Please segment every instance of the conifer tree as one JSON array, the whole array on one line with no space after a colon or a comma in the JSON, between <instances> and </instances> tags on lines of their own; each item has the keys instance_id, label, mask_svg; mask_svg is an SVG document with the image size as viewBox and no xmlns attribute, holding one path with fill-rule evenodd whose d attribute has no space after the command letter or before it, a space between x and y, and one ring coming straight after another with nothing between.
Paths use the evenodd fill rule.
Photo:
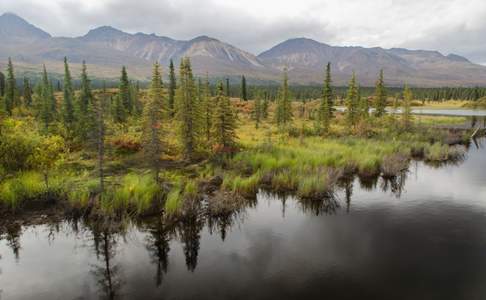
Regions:
<instances>
[{"instance_id":1,"label":"conifer tree","mask_svg":"<svg viewBox=\"0 0 486 300\"><path fill-rule=\"evenodd\" d=\"M220 151L224 152L228 152L228 148L233 147L235 143L236 137L235 133L236 123L234 114L232 109L231 104L229 97L225 96L222 82L220 82L217 88L217 92L215 100L216 107L214 116L213 129L213 133L214 141L216 148Z\"/></svg>"},{"instance_id":2,"label":"conifer tree","mask_svg":"<svg viewBox=\"0 0 486 300\"><path fill-rule=\"evenodd\" d=\"M177 112L177 117L180 122L179 134L183 148L183 152L185 157L190 159L193 158L195 151L198 145L199 137L199 124L197 108L198 109L196 96L195 85L191 67L190 58L183 58L181 61L180 68L179 85L176 92Z\"/></svg>"},{"instance_id":3,"label":"conifer tree","mask_svg":"<svg viewBox=\"0 0 486 300\"><path fill-rule=\"evenodd\" d=\"M281 126L285 126L291 123L293 118L291 106L291 102L289 93L287 69L285 69L283 79L282 85L279 92L279 98L277 104L276 115L276 119L277 125Z\"/></svg>"},{"instance_id":4,"label":"conifer tree","mask_svg":"<svg viewBox=\"0 0 486 300\"><path fill-rule=\"evenodd\" d=\"M207 73L202 94L202 98L203 102L202 103L203 129L203 133L205 137L207 143L209 143L211 138L211 133L214 114L214 104L211 98L209 79Z\"/></svg>"},{"instance_id":5,"label":"conifer tree","mask_svg":"<svg viewBox=\"0 0 486 300\"><path fill-rule=\"evenodd\" d=\"M261 115L263 119L267 119L268 117L268 115L269 101L267 92L264 92L262 107L262 113Z\"/></svg>"},{"instance_id":6,"label":"conifer tree","mask_svg":"<svg viewBox=\"0 0 486 300\"><path fill-rule=\"evenodd\" d=\"M409 85L405 85L404 91L403 94L402 117L402 124L405 129L409 129L411 125L412 118L411 111L411 105L413 98L413 94L411 90L408 86Z\"/></svg>"},{"instance_id":7,"label":"conifer tree","mask_svg":"<svg viewBox=\"0 0 486 300\"><path fill-rule=\"evenodd\" d=\"M346 119L349 126L353 126L356 125L357 120L358 116L358 90L356 82L356 77L354 72L353 72L351 80L350 79L346 100Z\"/></svg>"},{"instance_id":8,"label":"conifer tree","mask_svg":"<svg viewBox=\"0 0 486 300\"><path fill-rule=\"evenodd\" d=\"M39 104L38 108L40 109L39 113L39 117L42 122L45 132L47 132L49 126L54 119L53 104L53 99L54 97L51 83L48 77L45 65L44 64L43 71L41 81L41 86L39 98Z\"/></svg>"},{"instance_id":9,"label":"conifer tree","mask_svg":"<svg viewBox=\"0 0 486 300\"><path fill-rule=\"evenodd\" d=\"M75 121L74 97L74 92L72 84L72 78L70 72L68 63L66 57L64 57L64 74L63 91L62 114L62 120L63 124L69 132L74 129L73 128Z\"/></svg>"},{"instance_id":10,"label":"conifer tree","mask_svg":"<svg viewBox=\"0 0 486 300\"><path fill-rule=\"evenodd\" d=\"M143 106L140 100L140 96L139 94L140 92L139 83L137 80L136 84L130 84L130 91L131 97L133 104L134 112L136 116L140 116L142 114L143 110Z\"/></svg>"},{"instance_id":11,"label":"conifer tree","mask_svg":"<svg viewBox=\"0 0 486 300\"><path fill-rule=\"evenodd\" d=\"M333 101L332 97L331 76L331 66L329 62L326 67L325 77L322 94L322 98L320 103L316 125L316 128L319 133L327 133L330 123L330 121L333 115Z\"/></svg>"},{"instance_id":12,"label":"conifer tree","mask_svg":"<svg viewBox=\"0 0 486 300\"><path fill-rule=\"evenodd\" d=\"M120 102L121 102L126 113L127 114L131 114L133 106L131 97L130 92L130 83L129 83L127 71L125 66L123 66L121 72L121 74L119 86L119 92L118 97L120 98Z\"/></svg>"},{"instance_id":13,"label":"conifer tree","mask_svg":"<svg viewBox=\"0 0 486 300\"><path fill-rule=\"evenodd\" d=\"M127 114L122 98L119 94L114 97L112 109L112 117L114 122L119 123L121 124L126 122Z\"/></svg>"},{"instance_id":14,"label":"conifer tree","mask_svg":"<svg viewBox=\"0 0 486 300\"><path fill-rule=\"evenodd\" d=\"M5 93L5 77L4 73L0 72L0 97L3 97Z\"/></svg>"},{"instance_id":15,"label":"conifer tree","mask_svg":"<svg viewBox=\"0 0 486 300\"><path fill-rule=\"evenodd\" d=\"M154 173L154 179L159 182L160 162L160 156L162 153L163 147L162 142L163 124L162 124L164 113L163 105L165 102L162 85L161 84L161 74L159 70L159 64L155 62L153 69L152 78L149 93L149 97L144 107L143 114L143 136L142 140L144 153L152 168Z\"/></svg>"},{"instance_id":16,"label":"conifer tree","mask_svg":"<svg viewBox=\"0 0 486 300\"><path fill-rule=\"evenodd\" d=\"M103 82L103 86L102 93L99 100L97 108L98 134L97 144L98 152L98 168L99 176L100 194L103 195L104 191L104 166L105 144L105 122L104 111L107 99L107 95L106 86L105 82Z\"/></svg>"},{"instance_id":17,"label":"conifer tree","mask_svg":"<svg viewBox=\"0 0 486 300\"><path fill-rule=\"evenodd\" d=\"M91 103L93 99L90 85L90 81L88 77L86 64L84 60L82 63L82 69L80 85L79 99L78 100L79 114L86 114L88 110L88 106L90 102Z\"/></svg>"},{"instance_id":18,"label":"conifer tree","mask_svg":"<svg viewBox=\"0 0 486 300\"><path fill-rule=\"evenodd\" d=\"M255 128L257 129L259 128L263 113L263 109L262 98L261 93L257 93L254 103L254 108L252 113L255 121Z\"/></svg>"},{"instance_id":19,"label":"conifer tree","mask_svg":"<svg viewBox=\"0 0 486 300\"><path fill-rule=\"evenodd\" d=\"M247 92L246 79L244 75L241 78L241 95L240 99L246 101L248 100L247 96Z\"/></svg>"},{"instance_id":20,"label":"conifer tree","mask_svg":"<svg viewBox=\"0 0 486 300\"><path fill-rule=\"evenodd\" d=\"M83 60L79 94L77 99L75 108L76 129L76 133L80 141L85 141L92 146L96 140L96 130L97 126L96 117L96 109L94 106L94 101L88 76L87 69L85 62Z\"/></svg>"},{"instance_id":21,"label":"conifer tree","mask_svg":"<svg viewBox=\"0 0 486 300\"><path fill-rule=\"evenodd\" d=\"M170 117L173 117L175 114L175 95L177 87L175 72L174 65L172 59L170 60L169 71L169 77L168 98L168 105L169 103L168 109Z\"/></svg>"},{"instance_id":22,"label":"conifer tree","mask_svg":"<svg viewBox=\"0 0 486 300\"><path fill-rule=\"evenodd\" d=\"M386 102L386 90L384 84L384 78L383 69L381 69L379 75L379 77L376 83L375 95L374 100L375 115L376 117L380 117L384 115L385 114Z\"/></svg>"},{"instance_id":23,"label":"conifer tree","mask_svg":"<svg viewBox=\"0 0 486 300\"><path fill-rule=\"evenodd\" d=\"M18 97L17 93L16 80L14 74L14 70L11 58L9 58L8 61L7 71L7 75L5 87L4 99L4 109L7 114L11 116L12 114L12 110L17 102L16 98Z\"/></svg>"},{"instance_id":24,"label":"conifer tree","mask_svg":"<svg viewBox=\"0 0 486 300\"><path fill-rule=\"evenodd\" d=\"M26 77L24 77L23 86L23 102L26 107L31 107L32 105L32 90L29 79Z\"/></svg>"}]
</instances>

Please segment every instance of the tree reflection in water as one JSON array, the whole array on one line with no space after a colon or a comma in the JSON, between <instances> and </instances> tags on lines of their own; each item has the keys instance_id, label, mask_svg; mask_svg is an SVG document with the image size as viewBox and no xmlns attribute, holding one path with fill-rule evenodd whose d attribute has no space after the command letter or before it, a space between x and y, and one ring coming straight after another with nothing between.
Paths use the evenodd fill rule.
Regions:
<instances>
[{"instance_id":1,"label":"tree reflection in water","mask_svg":"<svg viewBox=\"0 0 486 300\"><path fill-rule=\"evenodd\" d=\"M125 227L123 223L111 220L100 220L102 221L89 222L87 225L91 230L93 237L93 249L100 264L98 265L93 265L93 269L92 272L102 292L101 296L105 299L118 299L120 296L120 291L122 286L121 273L120 268L114 261L117 251L117 247L118 237L125 232Z\"/></svg>"},{"instance_id":2,"label":"tree reflection in water","mask_svg":"<svg viewBox=\"0 0 486 300\"><path fill-rule=\"evenodd\" d=\"M150 224L148 230L147 243L146 247L148 251L151 258L152 263L156 265L156 269L155 282L157 287L161 286L163 279L163 275L167 273L168 265L168 255L170 251L171 230L169 229L167 225L162 218L157 218L157 220L154 224Z\"/></svg>"}]
</instances>

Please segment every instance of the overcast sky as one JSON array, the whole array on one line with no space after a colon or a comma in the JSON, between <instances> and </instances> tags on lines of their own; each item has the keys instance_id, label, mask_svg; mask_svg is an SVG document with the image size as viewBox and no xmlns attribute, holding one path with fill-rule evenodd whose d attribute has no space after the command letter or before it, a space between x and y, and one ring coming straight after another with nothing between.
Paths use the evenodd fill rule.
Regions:
<instances>
[{"instance_id":1,"label":"overcast sky","mask_svg":"<svg viewBox=\"0 0 486 300\"><path fill-rule=\"evenodd\" d=\"M85 34L89 29L103 25L110 25L128 32L138 32L153 33L178 39L189 39L199 35L209 35L256 54L284 40L294 37L307 37L333 45L348 45L392 47L402 47L440 50L443 54L454 53L463 55L477 63L486 63L486 0L243 0L33 0L0 0L0 12L13 12L55 36L77 36Z\"/></svg>"}]
</instances>

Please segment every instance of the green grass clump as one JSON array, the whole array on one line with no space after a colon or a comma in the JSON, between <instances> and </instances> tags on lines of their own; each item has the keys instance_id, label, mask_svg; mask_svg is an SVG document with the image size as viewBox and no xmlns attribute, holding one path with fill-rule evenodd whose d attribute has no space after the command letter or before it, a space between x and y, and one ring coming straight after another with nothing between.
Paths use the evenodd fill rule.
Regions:
<instances>
[{"instance_id":1,"label":"green grass clump","mask_svg":"<svg viewBox=\"0 0 486 300\"><path fill-rule=\"evenodd\" d=\"M0 184L0 203L12 209L19 207L24 201L41 199L48 196L51 197L60 197L63 190L63 180L58 176L51 176L49 179L49 188L46 186L43 175L37 172L31 171L27 172L19 172L15 177L7 179Z\"/></svg>"},{"instance_id":2,"label":"green grass clump","mask_svg":"<svg viewBox=\"0 0 486 300\"><path fill-rule=\"evenodd\" d=\"M161 189L159 185L150 174L145 174L141 175L133 173L129 173L121 178L120 182L115 186L111 192L108 192L108 199L116 210L134 210L138 215L151 207L152 203L161 193Z\"/></svg>"},{"instance_id":3,"label":"green grass clump","mask_svg":"<svg viewBox=\"0 0 486 300\"><path fill-rule=\"evenodd\" d=\"M225 176L223 183L223 188L242 195L245 196L253 196L257 193L258 189L262 176L262 172L259 171L248 177L243 177L238 175L234 176L231 175Z\"/></svg>"}]
</instances>

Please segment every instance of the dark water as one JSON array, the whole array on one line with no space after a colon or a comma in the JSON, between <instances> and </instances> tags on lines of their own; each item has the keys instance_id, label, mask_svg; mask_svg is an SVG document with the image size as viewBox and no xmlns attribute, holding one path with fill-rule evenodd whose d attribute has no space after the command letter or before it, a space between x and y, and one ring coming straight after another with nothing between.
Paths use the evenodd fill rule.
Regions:
<instances>
[{"instance_id":1,"label":"dark water","mask_svg":"<svg viewBox=\"0 0 486 300\"><path fill-rule=\"evenodd\" d=\"M200 219L170 229L157 222L127 225L121 232L99 229L95 225L71 222L22 228L12 226L2 234L0 242L0 296L2 300L21 299L297 299L486 299L486 152L484 139L478 146L472 144L465 161L459 164L435 167L413 162L408 174L390 182L380 179L376 182L361 183L358 179L339 190L335 201L302 202L292 197L281 198L260 193L255 204L230 218Z\"/></svg>"}]
</instances>

